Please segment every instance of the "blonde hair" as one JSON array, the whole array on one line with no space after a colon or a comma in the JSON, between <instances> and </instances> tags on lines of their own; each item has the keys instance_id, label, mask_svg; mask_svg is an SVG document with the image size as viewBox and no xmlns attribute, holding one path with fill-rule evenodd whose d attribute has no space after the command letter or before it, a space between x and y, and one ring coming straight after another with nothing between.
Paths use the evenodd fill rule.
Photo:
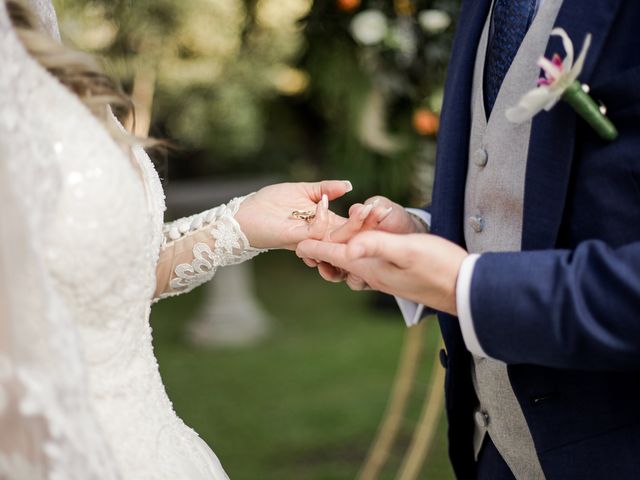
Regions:
<instances>
[{"instance_id":1,"label":"blonde hair","mask_svg":"<svg viewBox=\"0 0 640 480\"><path fill-rule=\"evenodd\" d=\"M126 115L132 114L135 122L134 107L128 95L123 91L119 83L104 73L97 61L90 55L67 47L53 39L43 30L37 18L24 0L6 0L7 9L17 35L30 55L53 76L78 97L94 116L98 118L119 143L128 145L157 146L162 143L156 140L139 138L123 129L112 115L112 108Z\"/></svg>"}]
</instances>

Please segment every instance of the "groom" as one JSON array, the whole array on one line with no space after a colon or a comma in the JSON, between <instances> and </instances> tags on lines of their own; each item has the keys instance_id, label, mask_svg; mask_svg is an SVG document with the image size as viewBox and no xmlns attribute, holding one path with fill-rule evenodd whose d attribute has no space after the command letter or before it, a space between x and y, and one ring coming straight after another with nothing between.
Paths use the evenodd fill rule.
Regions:
<instances>
[{"instance_id":1,"label":"groom","mask_svg":"<svg viewBox=\"0 0 640 480\"><path fill-rule=\"evenodd\" d=\"M343 270L351 288L372 287L436 309L447 350L440 358L447 371L446 386L451 461L459 479L640 479L640 33L640 4L635 0L464 0L449 70L440 131L433 204L421 217L430 223L432 236L400 206L379 198L376 208L392 207L377 232L363 232L345 244L306 241L298 246L298 255L326 262L319 267L324 278L338 280ZM592 96L606 105L609 117L621 132L616 142L603 141L565 102L521 125L509 124L504 113L535 85L540 72L535 63L540 55L565 54L561 43L550 34L553 26L563 28L578 48L588 33L594 36L580 80L590 85ZM364 207L354 206L352 215Z\"/></svg>"}]
</instances>

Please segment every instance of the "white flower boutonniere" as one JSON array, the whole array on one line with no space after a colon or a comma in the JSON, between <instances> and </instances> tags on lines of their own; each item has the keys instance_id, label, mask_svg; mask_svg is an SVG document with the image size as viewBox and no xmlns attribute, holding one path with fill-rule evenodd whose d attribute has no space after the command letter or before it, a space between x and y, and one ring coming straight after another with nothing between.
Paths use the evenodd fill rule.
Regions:
<instances>
[{"instance_id":1,"label":"white flower boutonniere","mask_svg":"<svg viewBox=\"0 0 640 480\"><path fill-rule=\"evenodd\" d=\"M589 87L582 84L577 80L582 71L591 42L591 34L587 35L580 53L574 64L574 49L573 44L566 31L560 28L552 30L552 35L561 37L566 54L564 60L556 53L551 60L544 57L539 58L538 65L544 72L544 76L539 79L537 88L530 91L523 96L517 105L507 110L506 115L508 120L514 123L522 123L529 120L543 110L549 111L561 100L566 101L604 140L614 141L618 135L617 129L606 116L606 107L597 104L589 94Z\"/></svg>"}]
</instances>

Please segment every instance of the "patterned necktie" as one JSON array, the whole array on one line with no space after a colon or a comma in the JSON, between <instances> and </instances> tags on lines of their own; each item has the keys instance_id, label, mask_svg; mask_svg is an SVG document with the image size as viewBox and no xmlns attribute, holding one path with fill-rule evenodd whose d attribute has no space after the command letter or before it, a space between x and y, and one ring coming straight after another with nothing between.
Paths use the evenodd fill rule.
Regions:
<instances>
[{"instance_id":1,"label":"patterned necktie","mask_svg":"<svg viewBox=\"0 0 640 480\"><path fill-rule=\"evenodd\" d=\"M485 110L488 118L495 104L500 88L533 19L536 10L537 0L495 0L493 9L492 28L492 34L487 48L483 83Z\"/></svg>"}]
</instances>

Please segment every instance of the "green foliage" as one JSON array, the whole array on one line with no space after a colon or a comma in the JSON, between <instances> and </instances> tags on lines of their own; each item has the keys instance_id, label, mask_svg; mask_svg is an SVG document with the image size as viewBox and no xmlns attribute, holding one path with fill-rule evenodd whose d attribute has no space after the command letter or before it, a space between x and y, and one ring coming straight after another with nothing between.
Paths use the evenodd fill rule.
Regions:
<instances>
[{"instance_id":1,"label":"green foliage","mask_svg":"<svg viewBox=\"0 0 640 480\"><path fill-rule=\"evenodd\" d=\"M387 194L402 202L426 198L434 150L435 132L417 132L414 117L419 110L435 117L439 111L446 66L459 0L364 0L353 10L345 12L339 0L139 0L57 0L63 31L71 41L108 59L111 70L129 87L139 70L158 72L153 115L155 131L178 142L182 149L175 164L183 175L238 173L279 173L288 178L309 180L321 177L351 178L362 197L375 193ZM379 41L363 43L356 32L367 34L367 22L358 21L372 11L383 18L385 29ZM432 12L431 23L423 21L425 11ZM438 17L454 23L438 26ZM419 182L412 182L418 172L423 172Z\"/></svg>"},{"instance_id":2,"label":"green foliage","mask_svg":"<svg viewBox=\"0 0 640 480\"><path fill-rule=\"evenodd\" d=\"M306 33L309 47L302 65L309 72L311 80L310 101L326 124L326 130L320 133L325 139L325 171L350 179L361 188L363 196L376 193L385 194L400 201L411 202L414 196L422 201L426 195L421 188L410 190L411 181L420 165L433 164L434 136L420 137L411 122L417 109L424 108L437 113L439 109L453 27L449 25L439 32L428 32L419 27L418 16L426 10L437 10L442 16L455 19L458 0L402 2L365 0L353 11L341 11L336 5L340 2L316 2L307 22ZM379 42L364 44L358 41L356 22L373 11L386 22L386 29ZM397 10L401 3L409 7L405 12Z\"/></svg>"},{"instance_id":3,"label":"green foliage","mask_svg":"<svg viewBox=\"0 0 640 480\"><path fill-rule=\"evenodd\" d=\"M113 70L123 83L131 84L137 71L147 67L157 73L157 90L154 107L154 118L187 149L205 150L212 157L233 158L258 155L264 142L265 130L264 114L265 104L287 86L280 84L302 47L303 37L296 21L309 10L309 0L262 0L255 2L220 0L190 0L186 2L175 0L60 0L58 4L61 17L62 28L71 41L108 59Z\"/></svg>"}]
</instances>

